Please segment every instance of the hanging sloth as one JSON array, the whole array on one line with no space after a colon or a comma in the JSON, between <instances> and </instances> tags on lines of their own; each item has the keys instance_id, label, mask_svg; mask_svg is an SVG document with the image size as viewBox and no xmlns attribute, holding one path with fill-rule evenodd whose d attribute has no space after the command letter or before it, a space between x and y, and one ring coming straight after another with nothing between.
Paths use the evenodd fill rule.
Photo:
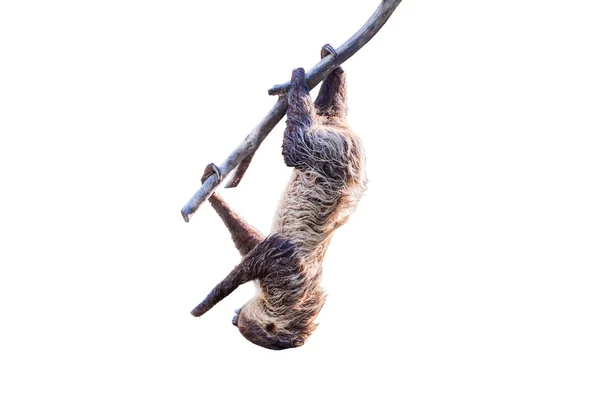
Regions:
<instances>
[{"instance_id":1,"label":"hanging sloth","mask_svg":"<svg viewBox=\"0 0 600 400\"><path fill-rule=\"evenodd\" d=\"M325 301L325 295L320 286L323 259L334 231L345 223L355 208L366 187L365 160L362 142L347 125L346 84L345 73L340 66L328 75L322 84L316 101L312 104L303 68L293 70L288 95L287 119L282 148L285 165L295 168L275 216L271 234L265 237L233 211L218 194L211 195L209 201L229 230L236 247L244 258L208 295L191 313L195 316L201 316L242 284L254 280L258 293L236 312L232 321L246 339L259 346L276 350L301 346L316 328L315 320ZM220 181L222 175L214 164L210 164L204 172L202 183L214 173ZM332 46L326 44L321 51L322 58L330 54L336 55Z\"/></svg>"}]
</instances>

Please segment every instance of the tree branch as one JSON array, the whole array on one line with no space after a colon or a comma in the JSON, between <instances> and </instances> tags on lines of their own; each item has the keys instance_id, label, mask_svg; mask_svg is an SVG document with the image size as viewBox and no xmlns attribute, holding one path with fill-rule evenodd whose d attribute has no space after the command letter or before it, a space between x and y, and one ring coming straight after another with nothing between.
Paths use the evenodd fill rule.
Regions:
<instances>
[{"instance_id":1,"label":"tree branch","mask_svg":"<svg viewBox=\"0 0 600 400\"><path fill-rule=\"evenodd\" d=\"M283 95L289 88L290 82L274 86L269 90L269 94L280 94L279 98L273 107L263 119L248 135L244 140L219 167L223 177L227 176L237 167L236 173L226 187L235 187L239 183L248 167L254 154L264 139L283 117L287 109L287 96ZM312 89L332 71L352 56L369 41L370 41L386 22L402 0L382 0L376 11L362 27L362 28L336 50L337 57L330 55L324 58L305 74L308 87ZM215 175L211 175L182 209L181 213L185 221L189 223L189 218L206 199L210 197L220 183Z\"/></svg>"}]
</instances>

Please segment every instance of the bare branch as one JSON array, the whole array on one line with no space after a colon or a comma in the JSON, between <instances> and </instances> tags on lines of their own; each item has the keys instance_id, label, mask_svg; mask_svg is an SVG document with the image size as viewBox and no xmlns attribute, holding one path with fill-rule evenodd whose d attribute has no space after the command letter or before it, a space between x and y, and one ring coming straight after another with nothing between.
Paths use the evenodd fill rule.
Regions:
<instances>
[{"instance_id":1,"label":"bare branch","mask_svg":"<svg viewBox=\"0 0 600 400\"><path fill-rule=\"evenodd\" d=\"M280 96L274 106L267 115L248 135L244 140L219 167L223 177L227 176L237 167L236 173L226 187L235 187L239 183L248 167L254 154L264 139L283 117L287 109L287 96L282 95L289 89L290 82L274 86L269 90L269 94L279 94ZM363 26L363 27L337 49L337 57L330 55L324 58L306 73L307 86L312 89L332 71L353 55L369 41L370 41L386 22L402 0L382 0L376 11ZM215 190L219 184L217 178L213 175L206 180L202 186L187 203L181 211L184 220L189 223L189 216L194 213L197 209Z\"/></svg>"}]
</instances>

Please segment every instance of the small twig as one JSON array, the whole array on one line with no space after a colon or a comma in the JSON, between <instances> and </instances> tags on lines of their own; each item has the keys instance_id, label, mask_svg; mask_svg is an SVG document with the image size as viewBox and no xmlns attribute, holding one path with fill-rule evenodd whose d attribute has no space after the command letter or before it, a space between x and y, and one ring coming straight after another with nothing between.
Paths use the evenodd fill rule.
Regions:
<instances>
[{"instance_id":1,"label":"small twig","mask_svg":"<svg viewBox=\"0 0 600 400\"><path fill-rule=\"evenodd\" d=\"M242 161L235 170L234 176L228 182L225 186L225 188L233 188L237 186L243 177L251 162L253 158L255 153L242 160Z\"/></svg>"},{"instance_id":2,"label":"small twig","mask_svg":"<svg viewBox=\"0 0 600 400\"><path fill-rule=\"evenodd\" d=\"M276 94L280 95L274 106L267 115L250 133L225 161L218 167L224 177L228 176L237 166L236 174L226 187L235 187L242 178L254 154L262 142L270 132L284 116L287 108L287 96L283 95L289 88L290 82L274 86L269 90L269 94ZM376 11L362 27L362 28L336 50L337 58L330 55L324 58L306 73L307 86L312 89L332 71L353 55L369 41L370 41L386 22L402 0L382 0ZM189 223L189 216L195 212L202 202L206 200L215 190L220 183L214 175L206 180L202 186L187 203L181 211L184 220Z\"/></svg>"}]
</instances>

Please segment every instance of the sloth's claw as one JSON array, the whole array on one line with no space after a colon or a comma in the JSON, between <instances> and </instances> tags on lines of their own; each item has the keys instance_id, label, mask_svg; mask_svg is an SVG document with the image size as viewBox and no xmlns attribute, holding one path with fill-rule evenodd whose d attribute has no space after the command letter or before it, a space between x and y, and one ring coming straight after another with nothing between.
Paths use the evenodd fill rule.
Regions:
<instances>
[{"instance_id":1,"label":"sloth's claw","mask_svg":"<svg viewBox=\"0 0 600 400\"><path fill-rule=\"evenodd\" d=\"M214 174L216 174L216 177L219 183L222 179L222 174L218 167L213 163L209 163L205 168L205 170L201 179L201 182L204 183L208 178Z\"/></svg>"},{"instance_id":2,"label":"sloth's claw","mask_svg":"<svg viewBox=\"0 0 600 400\"><path fill-rule=\"evenodd\" d=\"M325 44L321 49L321 57L322 59L329 55L329 54L333 55L334 58L337 58L338 55L334 47L330 44Z\"/></svg>"}]
</instances>

